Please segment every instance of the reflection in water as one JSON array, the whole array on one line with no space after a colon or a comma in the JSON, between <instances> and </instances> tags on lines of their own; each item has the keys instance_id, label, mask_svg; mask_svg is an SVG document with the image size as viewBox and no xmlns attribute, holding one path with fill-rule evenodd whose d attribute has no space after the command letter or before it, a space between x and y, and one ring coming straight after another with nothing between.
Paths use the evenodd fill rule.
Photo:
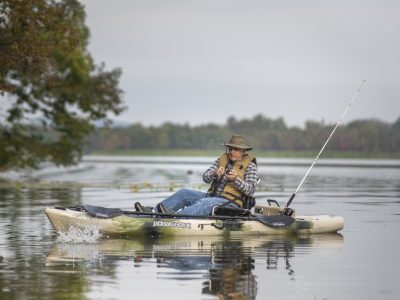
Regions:
<instances>
[{"instance_id":1,"label":"reflection in water","mask_svg":"<svg viewBox=\"0 0 400 300\"><path fill-rule=\"evenodd\" d=\"M118 273L117 269L120 262L128 262L139 271L148 272L140 267L147 266L152 266L157 269L157 278L161 280L184 281L202 281L202 285L198 287L200 292L204 295L214 295L221 299L256 299L258 289L257 278L254 273L256 266L256 260L261 261L267 270L274 272L282 265L291 280L295 280L295 272L290 263L290 259L295 257L296 251L305 252L312 251L312 245L327 247L341 248L344 240L340 234L298 238L278 237L270 238L266 237L254 238L226 239L219 237L187 237L178 239L138 240L101 240L95 244L73 244L55 243L45 260L46 272L66 272L77 271L84 272L100 269L103 274L112 278Z\"/></svg>"},{"instance_id":2,"label":"reflection in water","mask_svg":"<svg viewBox=\"0 0 400 300\"><path fill-rule=\"evenodd\" d=\"M51 187L37 184L37 188L14 187L0 188L0 226L3 230L0 236L0 255L4 257L0 265L0 299L81 299L87 289L87 279L81 274L66 277L61 273L48 273L43 268L43 250L48 247L49 229L43 218L43 211L44 207L52 204L57 205L72 205L80 202L81 189L75 189Z\"/></svg>"},{"instance_id":3,"label":"reflection in water","mask_svg":"<svg viewBox=\"0 0 400 300\"><path fill-rule=\"evenodd\" d=\"M278 263L279 259L283 259L285 263L285 269L288 270L288 274L293 281L294 279L294 271L290 263L290 259L293 255L293 249L294 245L288 240L276 240L268 242L265 248L266 250L266 259L267 269L278 269Z\"/></svg>"},{"instance_id":4,"label":"reflection in water","mask_svg":"<svg viewBox=\"0 0 400 300\"><path fill-rule=\"evenodd\" d=\"M250 250L243 246L243 241L223 241L225 242L215 243L212 248L212 254L213 264L209 270L209 280L204 283L202 291L203 293L217 295L221 299L255 299L257 294L257 283L255 277L252 273L255 261Z\"/></svg>"}]
</instances>

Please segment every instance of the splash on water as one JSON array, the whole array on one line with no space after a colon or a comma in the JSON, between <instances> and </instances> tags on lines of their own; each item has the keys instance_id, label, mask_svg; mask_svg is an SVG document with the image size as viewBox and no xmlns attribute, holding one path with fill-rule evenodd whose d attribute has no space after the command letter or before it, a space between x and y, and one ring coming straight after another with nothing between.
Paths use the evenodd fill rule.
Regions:
<instances>
[{"instance_id":1,"label":"splash on water","mask_svg":"<svg viewBox=\"0 0 400 300\"><path fill-rule=\"evenodd\" d=\"M61 243L96 243L101 237L101 235L97 227L93 225L84 229L80 229L75 227L70 227L69 231L66 233L62 233L58 236L57 241Z\"/></svg>"}]
</instances>

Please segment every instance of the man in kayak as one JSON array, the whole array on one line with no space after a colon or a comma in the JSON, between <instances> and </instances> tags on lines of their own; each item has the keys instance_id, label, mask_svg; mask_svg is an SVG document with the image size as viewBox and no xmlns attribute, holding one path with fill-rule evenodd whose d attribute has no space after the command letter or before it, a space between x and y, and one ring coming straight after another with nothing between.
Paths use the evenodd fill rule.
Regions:
<instances>
[{"instance_id":1,"label":"man in kayak","mask_svg":"<svg viewBox=\"0 0 400 300\"><path fill-rule=\"evenodd\" d=\"M222 205L235 208L250 208L254 203L248 207L246 202L251 199L259 180L256 158L245 152L252 150L252 147L247 146L245 138L240 135L233 135L228 143L221 144L226 147L226 153L224 153L203 173L203 181L212 184L207 192L203 192L184 188L178 191L158 204L155 209L142 206L139 202L135 203L136 212L146 212L173 213L189 215L211 215L213 207Z\"/></svg>"}]
</instances>

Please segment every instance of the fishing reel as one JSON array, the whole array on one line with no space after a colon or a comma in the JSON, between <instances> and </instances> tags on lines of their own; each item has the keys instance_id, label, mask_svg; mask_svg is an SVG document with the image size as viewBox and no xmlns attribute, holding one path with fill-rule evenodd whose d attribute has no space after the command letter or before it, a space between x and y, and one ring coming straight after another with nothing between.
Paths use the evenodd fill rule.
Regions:
<instances>
[{"instance_id":1,"label":"fishing reel","mask_svg":"<svg viewBox=\"0 0 400 300\"><path fill-rule=\"evenodd\" d=\"M294 212L294 210L290 208L289 207L289 206L294 198L296 194L297 193L293 193L289 200L282 211L282 213L283 215L292 216Z\"/></svg>"},{"instance_id":2,"label":"fishing reel","mask_svg":"<svg viewBox=\"0 0 400 300\"><path fill-rule=\"evenodd\" d=\"M234 169L232 167L228 167L228 165L225 169L225 174L228 175L229 175L229 173Z\"/></svg>"},{"instance_id":3,"label":"fishing reel","mask_svg":"<svg viewBox=\"0 0 400 300\"><path fill-rule=\"evenodd\" d=\"M282 213L283 215L292 216L294 212L294 210L288 207L285 207L282 211Z\"/></svg>"}]
</instances>

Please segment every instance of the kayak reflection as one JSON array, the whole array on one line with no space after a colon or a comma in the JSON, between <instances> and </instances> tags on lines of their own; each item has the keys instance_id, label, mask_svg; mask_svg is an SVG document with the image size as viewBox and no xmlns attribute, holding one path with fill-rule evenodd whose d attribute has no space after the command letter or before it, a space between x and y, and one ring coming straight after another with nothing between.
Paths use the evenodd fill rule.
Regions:
<instances>
[{"instance_id":1,"label":"kayak reflection","mask_svg":"<svg viewBox=\"0 0 400 300\"><path fill-rule=\"evenodd\" d=\"M297 252L306 252L321 248L330 248L341 249L343 245L343 238L340 234L316 235L304 237L271 237L226 239L219 237L189 237L169 239L126 240L122 239L101 240L93 244L74 244L56 243L46 258L46 267L53 268L69 266L83 268L107 269L107 264L117 261L131 261L135 269L147 265L154 265L157 269L157 279L166 280L188 280L192 279L201 280L202 284L199 288L202 294L217 296L221 299L255 299L257 294L257 278L254 273L255 269L262 266L270 271L284 269L292 281L295 277L295 271L290 262Z\"/></svg>"}]
</instances>

